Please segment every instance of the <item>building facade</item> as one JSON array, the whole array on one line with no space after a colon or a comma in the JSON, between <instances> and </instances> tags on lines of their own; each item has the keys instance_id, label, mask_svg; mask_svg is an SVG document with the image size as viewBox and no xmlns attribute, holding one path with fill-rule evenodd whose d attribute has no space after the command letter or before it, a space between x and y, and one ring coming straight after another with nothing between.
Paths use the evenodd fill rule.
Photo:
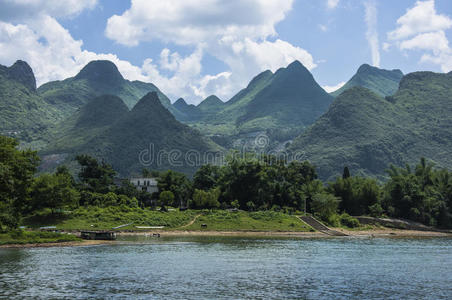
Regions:
<instances>
[{"instance_id":1,"label":"building facade","mask_svg":"<svg viewBox=\"0 0 452 300\"><path fill-rule=\"evenodd\" d=\"M130 181L136 188L139 191L144 191L150 193L158 192L158 189L157 182L156 178L131 178Z\"/></svg>"}]
</instances>

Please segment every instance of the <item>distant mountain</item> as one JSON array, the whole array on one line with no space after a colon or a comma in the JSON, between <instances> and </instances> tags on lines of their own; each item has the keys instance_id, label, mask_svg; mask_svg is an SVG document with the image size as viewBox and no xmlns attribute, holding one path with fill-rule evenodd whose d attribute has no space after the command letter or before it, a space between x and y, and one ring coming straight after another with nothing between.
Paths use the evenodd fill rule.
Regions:
<instances>
[{"instance_id":1,"label":"distant mountain","mask_svg":"<svg viewBox=\"0 0 452 300\"><path fill-rule=\"evenodd\" d=\"M180 98L174 102L173 105L176 110L180 113L178 117L178 120L183 121L190 121L197 120L201 118L203 114L198 107L192 104L187 104L183 98Z\"/></svg>"},{"instance_id":2,"label":"distant mountain","mask_svg":"<svg viewBox=\"0 0 452 300\"><path fill-rule=\"evenodd\" d=\"M218 134L233 135L238 133L241 131L237 127L237 120L246 113L246 109L250 102L253 101L257 93L261 91L264 87L268 85L272 78L273 74L271 71L267 70L259 74L251 80L247 87L240 91L224 104L222 109L216 112L216 114L209 117L201 124L195 124L201 131L210 134Z\"/></svg>"},{"instance_id":3,"label":"distant mountain","mask_svg":"<svg viewBox=\"0 0 452 300\"><path fill-rule=\"evenodd\" d=\"M328 109L329 105L334 99L320 87L314 79L311 73L299 62L295 61L286 68L278 69L266 86L256 94L246 107L245 112L237 121L240 127L244 129L261 129L299 126L300 127L307 126L311 124Z\"/></svg>"},{"instance_id":4,"label":"distant mountain","mask_svg":"<svg viewBox=\"0 0 452 300\"><path fill-rule=\"evenodd\" d=\"M367 88L379 95L384 97L392 95L398 90L399 83L403 76L403 74L399 69L391 70L379 69L379 68L371 66L367 64L362 64L359 68L357 72L344 86L330 94L336 97L344 91L356 86L363 87Z\"/></svg>"},{"instance_id":5,"label":"distant mountain","mask_svg":"<svg viewBox=\"0 0 452 300\"><path fill-rule=\"evenodd\" d=\"M211 95L206 98L197 106L199 110L203 113L209 113L209 114L218 112L220 110L225 106L224 102L214 95Z\"/></svg>"},{"instance_id":6,"label":"distant mountain","mask_svg":"<svg viewBox=\"0 0 452 300\"><path fill-rule=\"evenodd\" d=\"M68 78L62 81L55 81L44 84L37 91L47 102L61 110L64 115L69 115L95 97L106 94L114 95L120 97L130 110L139 100L139 99L149 92L156 91L160 100L164 106L177 116L179 112L171 105L170 101L154 84L137 81L130 81L123 78L115 64L106 60L99 60L97 61L92 61L85 66L75 77Z\"/></svg>"},{"instance_id":7,"label":"distant mountain","mask_svg":"<svg viewBox=\"0 0 452 300\"><path fill-rule=\"evenodd\" d=\"M286 68L282 68L273 73L268 70L253 78L246 88L242 90L222 105L215 109L216 113L197 121L189 122L189 124L206 134L218 136L230 136L232 140L242 139L241 135L247 135L270 130L277 130L301 132L305 127L310 125L321 115L325 112L334 98L327 93L317 84L312 75L300 62L295 61Z\"/></svg>"},{"instance_id":8,"label":"distant mountain","mask_svg":"<svg viewBox=\"0 0 452 300\"><path fill-rule=\"evenodd\" d=\"M52 128L51 136L47 138L52 142L47 146L46 151L76 152L84 150L85 144L111 126L122 118L126 116L129 111L127 107L119 97L111 95L102 95L92 100L82 107L69 117Z\"/></svg>"},{"instance_id":9,"label":"distant mountain","mask_svg":"<svg viewBox=\"0 0 452 300\"><path fill-rule=\"evenodd\" d=\"M338 96L327 112L308 130L295 139L290 147L291 151L298 151L317 166L320 176L324 179L340 175L344 166L348 166L353 173L380 177L385 178L385 169L391 164L403 166L407 163L416 163L422 156L432 160L440 167L452 168L452 158L450 154L452 147L452 72L445 74L439 74L428 72L417 72L406 75L402 78L399 89L394 96L383 98L366 88L356 87L347 90Z\"/></svg>"},{"instance_id":10,"label":"distant mountain","mask_svg":"<svg viewBox=\"0 0 452 300\"><path fill-rule=\"evenodd\" d=\"M107 161L124 176L139 172L146 166L140 159L141 154L147 167L158 169L174 169L184 171L189 173L194 171L195 167L190 165L184 158L185 154L190 151L202 153L221 149L209 140L202 137L200 133L178 122L170 112L162 105L156 92L152 92L142 97L130 112L116 96L103 96L95 99L83 107L71 118L61 124L61 130L53 143L41 153L44 157L45 167L50 168L54 162L69 161L76 154L87 153ZM80 126L87 126L86 130Z\"/></svg>"},{"instance_id":11,"label":"distant mountain","mask_svg":"<svg viewBox=\"0 0 452 300\"><path fill-rule=\"evenodd\" d=\"M37 134L58 120L60 117L57 110L46 102L36 91L36 81L32 70L26 62L18 60L10 67L0 65L0 134L14 136L23 141L30 141Z\"/></svg>"}]
</instances>

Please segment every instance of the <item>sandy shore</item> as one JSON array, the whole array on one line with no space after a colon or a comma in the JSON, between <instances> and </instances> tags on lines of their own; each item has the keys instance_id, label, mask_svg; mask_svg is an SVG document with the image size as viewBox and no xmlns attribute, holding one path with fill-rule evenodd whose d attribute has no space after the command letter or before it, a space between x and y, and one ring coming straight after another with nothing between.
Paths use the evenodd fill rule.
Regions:
<instances>
[{"instance_id":1,"label":"sandy shore","mask_svg":"<svg viewBox=\"0 0 452 300\"><path fill-rule=\"evenodd\" d=\"M44 247L66 247L87 246L98 245L107 244L111 244L115 242L116 241L96 240L84 240L80 241L60 242L50 243L46 243L24 244L14 244L0 245L0 248L23 248Z\"/></svg>"},{"instance_id":2,"label":"sandy shore","mask_svg":"<svg viewBox=\"0 0 452 300\"><path fill-rule=\"evenodd\" d=\"M340 231L347 234L351 236L355 236L360 237L358 236L383 237L414 237L412 238L419 237L452 237L451 233L438 232L434 231L429 231L409 230L397 229L385 228L380 229L367 230L357 231L352 231L341 229L334 229Z\"/></svg>"},{"instance_id":3,"label":"sandy shore","mask_svg":"<svg viewBox=\"0 0 452 300\"><path fill-rule=\"evenodd\" d=\"M197 231L179 230L167 231L163 230L159 231L153 231L117 232L117 236L151 236L154 234L160 234L161 237L175 237L179 236L184 237L188 236L199 237L220 237L224 236L241 237L271 237L316 238L342 238L365 237L371 238L376 237L384 237L397 238L395 237L408 238L437 237L452 237L452 233L448 233L429 231L405 230L385 228L369 230L353 231L337 228L331 228L349 235L344 237L331 236L321 232L302 232L270 231ZM116 241L98 240L84 240L82 241L62 242L52 243L30 244L16 244L0 245L0 248L20 248L43 247L67 247L86 246L110 244L116 243Z\"/></svg>"},{"instance_id":4,"label":"sandy shore","mask_svg":"<svg viewBox=\"0 0 452 300\"><path fill-rule=\"evenodd\" d=\"M311 238L322 238L335 237L319 232L301 232L269 231L193 231L173 230L175 231L163 231L129 232L118 232L117 236L127 236L148 235L159 234L163 237L168 236L216 236L234 236L241 237L239 236L268 237L288 237ZM425 231L390 229L389 228L357 231L344 230L346 229L331 228L344 233L351 237L429 237L452 237L452 234L443 233L441 232Z\"/></svg>"},{"instance_id":5,"label":"sandy shore","mask_svg":"<svg viewBox=\"0 0 452 300\"><path fill-rule=\"evenodd\" d=\"M236 237L245 236L243 237L249 236L262 237L269 236L292 237L325 237L326 235L322 233L318 232L301 232L269 231L199 231L177 230L170 231L160 231L138 232L118 232L117 235L120 236L132 236L147 235L160 234L161 237L168 236L214 236L238 236Z\"/></svg>"}]
</instances>

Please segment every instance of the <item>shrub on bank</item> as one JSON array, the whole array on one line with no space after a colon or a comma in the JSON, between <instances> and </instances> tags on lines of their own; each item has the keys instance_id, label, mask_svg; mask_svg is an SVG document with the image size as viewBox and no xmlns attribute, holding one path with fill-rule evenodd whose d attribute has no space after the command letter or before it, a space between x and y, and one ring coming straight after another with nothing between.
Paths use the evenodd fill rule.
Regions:
<instances>
[{"instance_id":1,"label":"shrub on bank","mask_svg":"<svg viewBox=\"0 0 452 300\"><path fill-rule=\"evenodd\" d=\"M0 245L11 244L25 244L48 243L64 242L75 241L80 241L80 239L74 235L70 234L65 234L54 232L32 232L24 231L20 229L16 229L4 234L0 234Z\"/></svg>"}]
</instances>

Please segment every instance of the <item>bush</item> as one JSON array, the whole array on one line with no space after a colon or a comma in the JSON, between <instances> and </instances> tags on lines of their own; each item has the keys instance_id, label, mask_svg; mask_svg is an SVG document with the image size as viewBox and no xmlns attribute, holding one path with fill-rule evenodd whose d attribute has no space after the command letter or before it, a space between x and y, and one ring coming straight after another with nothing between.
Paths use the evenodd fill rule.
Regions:
<instances>
[{"instance_id":1,"label":"bush","mask_svg":"<svg viewBox=\"0 0 452 300\"><path fill-rule=\"evenodd\" d=\"M207 191L196 189L195 190L193 194L193 199L189 205L193 208L216 208L220 206L220 204L218 200L220 193L220 191L217 187L216 189L212 189L208 191Z\"/></svg>"},{"instance_id":2,"label":"bush","mask_svg":"<svg viewBox=\"0 0 452 300\"><path fill-rule=\"evenodd\" d=\"M328 226L335 227L340 227L341 223L341 220L339 215L335 213L331 215L326 219L322 219L327 223Z\"/></svg>"},{"instance_id":3,"label":"bush","mask_svg":"<svg viewBox=\"0 0 452 300\"><path fill-rule=\"evenodd\" d=\"M379 203L375 203L374 205L369 206L369 210L370 216L374 217L378 217L382 216L384 211L380 204Z\"/></svg>"},{"instance_id":4,"label":"bush","mask_svg":"<svg viewBox=\"0 0 452 300\"><path fill-rule=\"evenodd\" d=\"M160 193L159 198L160 203L162 207L163 210L165 206L169 205L173 202L175 197L173 193L170 191L164 191Z\"/></svg>"},{"instance_id":5,"label":"bush","mask_svg":"<svg viewBox=\"0 0 452 300\"><path fill-rule=\"evenodd\" d=\"M323 193L319 193L314 195L311 205L313 213L318 216L323 220L329 222L330 218L337 213L338 206L340 202L338 198L330 194Z\"/></svg>"},{"instance_id":6,"label":"bush","mask_svg":"<svg viewBox=\"0 0 452 300\"><path fill-rule=\"evenodd\" d=\"M21 229L16 229L9 232L10 237L14 239L18 239L24 236L24 231Z\"/></svg>"},{"instance_id":7,"label":"bush","mask_svg":"<svg viewBox=\"0 0 452 300\"><path fill-rule=\"evenodd\" d=\"M360 226L360 222L355 218L347 214L348 213L343 213L340 217L340 223L345 226L351 228L355 228Z\"/></svg>"}]
</instances>

